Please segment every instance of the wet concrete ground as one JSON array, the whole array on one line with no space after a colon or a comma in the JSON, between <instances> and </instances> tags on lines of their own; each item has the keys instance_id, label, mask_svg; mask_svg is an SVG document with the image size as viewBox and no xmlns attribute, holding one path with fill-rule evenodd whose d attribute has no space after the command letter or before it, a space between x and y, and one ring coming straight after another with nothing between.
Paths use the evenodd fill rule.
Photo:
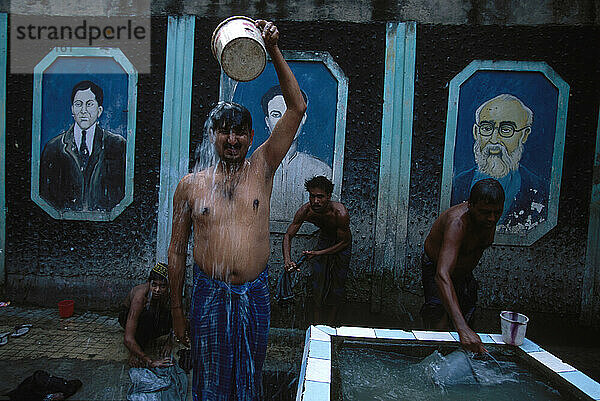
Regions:
<instances>
[{"instance_id":1,"label":"wet concrete ground","mask_svg":"<svg viewBox=\"0 0 600 401\"><path fill-rule=\"evenodd\" d=\"M0 381L0 400L5 399L1 395L13 389L24 379L40 368L65 379L80 379L84 386L69 400L116 400L125 400L130 383L127 362L127 351L123 344L123 331L115 317L90 312L78 313L67 319L60 319L57 309L27 308L12 305L0 308L0 333L14 330L15 325L32 324L30 332L19 338L9 338L9 343L0 347L0 371L3 377ZM572 325L537 317L532 322L548 321L546 325L534 324L528 329L527 337L569 364L575 367L600 383L600 344L597 333L586 329L579 329ZM281 401L294 399L304 340L304 331L272 328L264 371L264 384L267 401ZM493 329L477 331L498 332Z\"/></svg>"},{"instance_id":2,"label":"wet concrete ground","mask_svg":"<svg viewBox=\"0 0 600 401\"><path fill-rule=\"evenodd\" d=\"M68 400L92 401L115 401L126 400L126 395L131 383L128 374L127 358L128 353L123 343L123 330L115 317L88 312L76 314L69 318L61 319L56 309L47 309L15 307L11 306L0 308L0 333L14 330L15 326L22 324L33 324L28 334L15 338L11 337L6 345L0 346L0 371L2 375L0 382L0 400L9 398L1 396L17 387L20 382L40 369L68 380L77 379L83 381L83 387ZM295 397L295 386L294 377L298 374L302 354L303 332L297 331L271 329L270 342L267 352L267 359L263 371L265 390L271 400L289 400L291 395L289 389L293 388ZM191 387L188 393L188 400L191 400ZM191 372L188 376L191 383Z\"/></svg>"}]
</instances>

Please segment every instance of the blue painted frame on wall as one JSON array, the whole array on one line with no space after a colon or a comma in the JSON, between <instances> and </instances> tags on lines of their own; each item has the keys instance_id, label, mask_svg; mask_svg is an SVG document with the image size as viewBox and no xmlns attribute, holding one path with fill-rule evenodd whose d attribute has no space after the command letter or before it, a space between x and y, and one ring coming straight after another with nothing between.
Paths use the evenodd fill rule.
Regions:
<instances>
[{"instance_id":1,"label":"blue painted frame on wall","mask_svg":"<svg viewBox=\"0 0 600 401\"><path fill-rule=\"evenodd\" d=\"M195 16L182 16L178 17L169 17L168 22L163 113L159 200L156 261L166 263L168 258L168 248L170 240L172 227L172 202L175 189L181 178L189 172L189 154L191 111L192 79L194 52Z\"/></svg>"},{"instance_id":2,"label":"blue painted frame on wall","mask_svg":"<svg viewBox=\"0 0 600 401\"><path fill-rule=\"evenodd\" d=\"M588 227L588 233L585 264L582 284L581 321L587 325L595 324L596 326L600 326L597 317L600 312L600 107L599 109L598 122L596 135L595 154L593 167L592 186L590 205L590 211Z\"/></svg>"},{"instance_id":3,"label":"blue painted frame on wall","mask_svg":"<svg viewBox=\"0 0 600 401\"><path fill-rule=\"evenodd\" d=\"M7 54L7 13L0 13L0 285L4 285L6 276L5 267L5 249L6 227L5 190L5 138L6 128L5 124L6 120L6 78L7 72L6 68Z\"/></svg>"},{"instance_id":4,"label":"blue painted frame on wall","mask_svg":"<svg viewBox=\"0 0 600 401\"><path fill-rule=\"evenodd\" d=\"M66 52L57 47L52 50L34 67L34 88L32 141L31 178L31 199L52 217L56 219L102 221L113 221L133 200L133 180L134 172L136 117L137 97L137 71L120 49L115 48L73 47ZM51 66L54 61L62 57L68 58L85 57L112 58L128 75L127 127L126 164L125 175L125 194L123 198L110 212L100 211L73 211L69 210L61 211L57 210L39 195L39 170L41 153L42 85L44 72Z\"/></svg>"},{"instance_id":5,"label":"blue painted frame on wall","mask_svg":"<svg viewBox=\"0 0 600 401\"><path fill-rule=\"evenodd\" d=\"M348 90L348 79L339 66L328 52L312 51L284 51L282 52L286 60L291 63L296 62L315 62L322 63L337 82L337 92L336 115L333 152L332 175L332 180L334 184L334 190L332 196L333 200L339 201L341 197L341 191L342 185L346 122ZM237 85L231 85L231 80L221 71L220 88L219 96L220 100L228 100L233 99ZM289 221L270 221L270 231L273 232L285 233L294 216L296 209L290 212ZM312 231L308 227L303 226L299 233L306 233Z\"/></svg>"},{"instance_id":6,"label":"blue painted frame on wall","mask_svg":"<svg viewBox=\"0 0 600 401\"><path fill-rule=\"evenodd\" d=\"M409 202L413 115L417 27L415 22L400 23L391 22L386 25L386 46L381 145L375 238L372 269L375 277L372 283L371 311L379 311L382 290L381 279L384 271L392 272L396 281L404 276Z\"/></svg>"},{"instance_id":7,"label":"blue painted frame on wall","mask_svg":"<svg viewBox=\"0 0 600 401\"><path fill-rule=\"evenodd\" d=\"M440 214L450 206L454 172L454 155L458 123L459 100L461 87L467 80L480 71L537 72L543 74L550 84L558 90L557 108L549 186L548 213L547 219L524 233L503 233L497 232L494 243L500 245L512 245L527 246L531 245L551 230L557 223L566 126L569 91L569 86L546 62L508 61L475 60L451 80L449 87L449 94L444 153L440 207Z\"/></svg>"}]
</instances>

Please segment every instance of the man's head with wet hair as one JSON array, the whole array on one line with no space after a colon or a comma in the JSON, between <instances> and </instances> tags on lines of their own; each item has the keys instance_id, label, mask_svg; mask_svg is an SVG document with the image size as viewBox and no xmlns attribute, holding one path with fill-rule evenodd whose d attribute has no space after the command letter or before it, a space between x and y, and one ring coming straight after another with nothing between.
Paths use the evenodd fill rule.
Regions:
<instances>
[{"instance_id":1,"label":"man's head with wet hair","mask_svg":"<svg viewBox=\"0 0 600 401\"><path fill-rule=\"evenodd\" d=\"M505 198L505 194L500 182L492 178L488 178L477 181L473 186L470 193L469 202L472 205L482 202L490 204L504 204Z\"/></svg>"},{"instance_id":2,"label":"man's head with wet hair","mask_svg":"<svg viewBox=\"0 0 600 401\"><path fill-rule=\"evenodd\" d=\"M247 130L248 132L252 130L252 118L250 112L243 106L239 104L231 102L219 102L211 111L207 119L205 128L211 135L211 139L214 140L214 135L217 129L222 129L226 131L240 129Z\"/></svg>"},{"instance_id":3,"label":"man's head with wet hair","mask_svg":"<svg viewBox=\"0 0 600 401\"><path fill-rule=\"evenodd\" d=\"M315 176L310 179L305 181L305 188L308 192L311 189L317 188L323 190L326 194L331 195L333 191L334 185L327 177L323 176Z\"/></svg>"}]
</instances>

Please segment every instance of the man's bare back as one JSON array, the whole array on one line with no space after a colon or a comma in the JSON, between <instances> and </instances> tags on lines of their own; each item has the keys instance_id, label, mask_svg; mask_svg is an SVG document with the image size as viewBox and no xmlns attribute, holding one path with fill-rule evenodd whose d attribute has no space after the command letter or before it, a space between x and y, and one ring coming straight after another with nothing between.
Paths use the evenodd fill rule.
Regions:
<instances>
[{"instance_id":1,"label":"man's bare back","mask_svg":"<svg viewBox=\"0 0 600 401\"><path fill-rule=\"evenodd\" d=\"M464 202L448 209L442 213L434 223L424 245L425 251L432 261L437 264L445 233L448 231L449 227L454 226L464 233L460 246L453 271L453 277L460 277L472 271L477 265L485 249L492 245L495 231L495 226L489 228L475 227L467 213L469 210L468 202Z\"/></svg>"},{"instance_id":2,"label":"man's bare back","mask_svg":"<svg viewBox=\"0 0 600 401\"><path fill-rule=\"evenodd\" d=\"M454 206L442 213L434 223L424 245L425 255L422 262L422 276L425 295L425 302L421 310L425 323L438 329L447 328L451 321L459 335L461 344L467 349L476 352L485 352L480 337L469 327L468 320L475 308L477 297L477 283L472 274L483 253L493 242L496 226L503 212L504 192L499 182L493 179L485 179L476 182L471 190L469 201Z\"/></svg>"}]
</instances>

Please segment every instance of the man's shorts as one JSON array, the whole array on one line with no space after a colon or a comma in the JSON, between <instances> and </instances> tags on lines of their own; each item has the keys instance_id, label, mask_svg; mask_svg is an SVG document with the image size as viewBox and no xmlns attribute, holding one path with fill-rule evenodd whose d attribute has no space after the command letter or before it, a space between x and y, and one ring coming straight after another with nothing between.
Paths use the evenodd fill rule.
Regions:
<instances>
[{"instance_id":1,"label":"man's shorts","mask_svg":"<svg viewBox=\"0 0 600 401\"><path fill-rule=\"evenodd\" d=\"M420 313L427 328L434 327L445 315L446 311L440 296L435 278L437 267L424 251L422 255L421 267L422 281L425 297L425 301L420 311ZM471 324L477 301L478 284L471 271L460 280L453 280L454 287L459 303L460 309L467 324Z\"/></svg>"}]
</instances>

